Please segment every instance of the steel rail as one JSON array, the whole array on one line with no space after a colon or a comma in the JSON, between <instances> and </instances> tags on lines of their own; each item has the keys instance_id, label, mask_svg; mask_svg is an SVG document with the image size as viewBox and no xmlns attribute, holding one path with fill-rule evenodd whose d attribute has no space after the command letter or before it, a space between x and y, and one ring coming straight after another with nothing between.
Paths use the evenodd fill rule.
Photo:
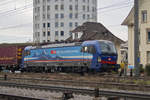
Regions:
<instances>
[{"instance_id":1,"label":"steel rail","mask_svg":"<svg viewBox=\"0 0 150 100\"><path fill-rule=\"evenodd\" d=\"M50 86L36 85L22 84L12 83L4 82L0 82L0 86L10 87L25 88L39 90L51 91L62 92L67 92L65 91L71 92L75 94L87 95L91 95L91 96L95 95L95 90L93 89L76 88L64 87ZM114 91L106 90L99 90L99 96L114 96L123 97L136 98L145 99L149 100L150 98L150 94L146 93L140 93L130 92L124 91L112 90Z\"/></svg>"},{"instance_id":2,"label":"steel rail","mask_svg":"<svg viewBox=\"0 0 150 100\"><path fill-rule=\"evenodd\" d=\"M150 80L150 77L126 77L112 76L101 76L103 77L99 77L108 81L111 80L117 80L115 81L123 80L127 80L125 79L132 80ZM15 78L9 77L9 79L19 79L20 80L22 79L25 80L23 79L28 80L37 80L50 81L48 80L37 78L33 79L29 78ZM4 77L0 77L0 79L4 79ZM63 79L62 81L64 81ZM68 81L68 80L67 79L67 81ZM72 80L71 79L71 81L72 81Z\"/></svg>"},{"instance_id":3,"label":"steel rail","mask_svg":"<svg viewBox=\"0 0 150 100\"><path fill-rule=\"evenodd\" d=\"M126 86L133 87L140 87L141 88L142 87L146 89L150 89L150 85L146 85L142 84L144 85L132 84L123 83L111 82L96 82L82 81L67 80L57 80L51 79L53 80L47 79L41 79L35 78L37 79L25 78L10 78L6 79L9 81L10 80L21 80L36 81L41 81L39 82L45 81L43 82L57 83L72 84L80 85L93 86L110 85L108 86L121 86L128 87ZM5 77L0 77L1 80L5 79L3 78Z\"/></svg>"},{"instance_id":4,"label":"steel rail","mask_svg":"<svg viewBox=\"0 0 150 100\"><path fill-rule=\"evenodd\" d=\"M44 100L46 99L41 99L29 97L25 96L21 96L8 94L4 94L0 93L0 99L3 99L5 100L7 98L7 100L11 100L9 99L14 100ZM4 98L5 98L5 99L4 99Z\"/></svg>"}]
</instances>

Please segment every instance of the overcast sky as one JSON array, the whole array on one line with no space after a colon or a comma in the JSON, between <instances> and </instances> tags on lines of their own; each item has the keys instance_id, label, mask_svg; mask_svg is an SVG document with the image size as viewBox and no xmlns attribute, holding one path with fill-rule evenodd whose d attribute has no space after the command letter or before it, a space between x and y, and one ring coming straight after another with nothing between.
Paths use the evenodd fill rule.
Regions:
<instances>
[{"instance_id":1,"label":"overcast sky","mask_svg":"<svg viewBox=\"0 0 150 100\"><path fill-rule=\"evenodd\" d=\"M33 21L32 0L0 0L0 43L6 43L23 42L32 41L33 34L33 30L32 27ZM133 0L97 0L98 2L98 11L97 9L98 15L98 22L102 23L105 26L115 35L123 40L125 40L126 41L128 37L127 31L128 31L126 26L121 26L121 24L128 14L131 9L133 5Z\"/></svg>"}]
</instances>

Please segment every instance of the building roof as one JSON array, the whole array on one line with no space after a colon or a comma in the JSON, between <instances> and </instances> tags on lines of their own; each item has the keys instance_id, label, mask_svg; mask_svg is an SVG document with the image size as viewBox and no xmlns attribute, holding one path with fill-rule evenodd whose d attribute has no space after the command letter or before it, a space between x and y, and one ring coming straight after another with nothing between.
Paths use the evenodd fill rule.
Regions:
<instances>
[{"instance_id":1,"label":"building roof","mask_svg":"<svg viewBox=\"0 0 150 100\"><path fill-rule=\"evenodd\" d=\"M133 7L126 18L125 19L122 23L121 25L133 25L134 21L133 19L134 15L134 7Z\"/></svg>"},{"instance_id":2,"label":"building roof","mask_svg":"<svg viewBox=\"0 0 150 100\"><path fill-rule=\"evenodd\" d=\"M112 34L105 26L100 23L92 22L84 22L86 23L82 23L84 24L78 27L72 31L70 32L75 33L82 32L83 34L80 39L77 39L81 41L90 40L108 40L114 42L119 42L120 44L124 43L124 41ZM66 40L70 40L71 42L72 38L72 37L71 37Z\"/></svg>"}]
</instances>

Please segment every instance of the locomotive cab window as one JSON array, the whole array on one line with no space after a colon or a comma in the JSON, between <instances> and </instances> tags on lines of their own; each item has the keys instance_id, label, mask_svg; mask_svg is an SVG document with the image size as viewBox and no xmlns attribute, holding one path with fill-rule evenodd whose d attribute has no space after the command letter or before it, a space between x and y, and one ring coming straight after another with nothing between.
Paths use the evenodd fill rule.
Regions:
<instances>
[{"instance_id":1,"label":"locomotive cab window","mask_svg":"<svg viewBox=\"0 0 150 100\"><path fill-rule=\"evenodd\" d=\"M82 46L81 52L89 53L93 54L96 53L96 50L94 46L84 46L83 48Z\"/></svg>"},{"instance_id":2,"label":"locomotive cab window","mask_svg":"<svg viewBox=\"0 0 150 100\"><path fill-rule=\"evenodd\" d=\"M87 46L85 46L81 48L81 52L87 52Z\"/></svg>"},{"instance_id":3,"label":"locomotive cab window","mask_svg":"<svg viewBox=\"0 0 150 100\"><path fill-rule=\"evenodd\" d=\"M26 56L30 55L30 51L29 50L25 50L27 51L24 51L24 55Z\"/></svg>"},{"instance_id":4,"label":"locomotive cab window","mask_svg":"<svg viewBox=\"0 0 150 100\"><path fill-rule=\"evenodd\" d=\"M117 54L117 52L113 43L105 42L100 42L100 46L102 54Z\"/></svg>"}]
</instances>

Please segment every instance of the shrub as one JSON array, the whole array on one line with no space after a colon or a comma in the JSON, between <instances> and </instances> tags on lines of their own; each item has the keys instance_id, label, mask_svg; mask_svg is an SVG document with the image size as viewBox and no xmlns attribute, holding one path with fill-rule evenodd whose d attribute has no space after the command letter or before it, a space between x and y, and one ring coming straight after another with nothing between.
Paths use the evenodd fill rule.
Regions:
<instances>
[{"instance_id":1,"label":"shrub","mask_svg":"<svg viewBox=\"0 0 150 100\"><path fill-rule=\"evenodd\" d=\"M150 76L150 64L147 64L145 67L146 74L149 76Z\"/></svg>"}]
</instances>

